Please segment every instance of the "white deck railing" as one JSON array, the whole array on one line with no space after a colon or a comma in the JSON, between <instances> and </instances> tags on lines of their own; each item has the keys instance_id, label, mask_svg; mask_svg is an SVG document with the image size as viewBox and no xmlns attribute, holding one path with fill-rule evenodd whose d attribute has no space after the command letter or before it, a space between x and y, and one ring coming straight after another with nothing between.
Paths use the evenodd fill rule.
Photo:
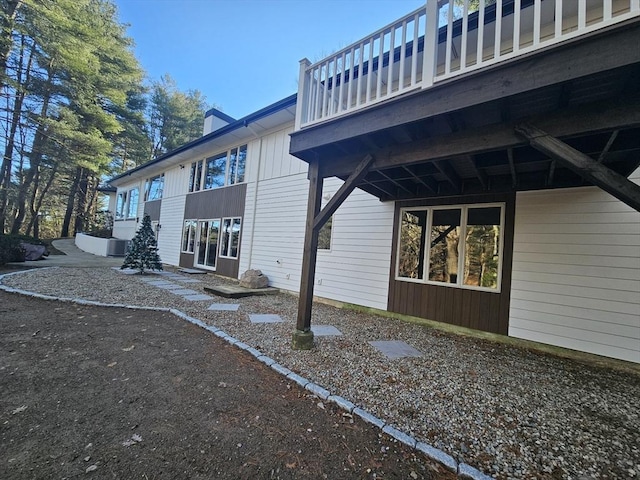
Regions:
<instances>
[{"instance_id":1,"label":"white deck railing","mask_svg":"<svg viewBox=\"0 0 640 480\"><path fill-rule=\"evenodd\" d=\"M429 88L437 82L528 53L640 15L640 0L427 0L426 5L367 37L314 64L305 59L301 61L296 121L296 130L344 115L417 89ZM620 48L639 48L637 44Z\"/></svg>"}]
</instances>

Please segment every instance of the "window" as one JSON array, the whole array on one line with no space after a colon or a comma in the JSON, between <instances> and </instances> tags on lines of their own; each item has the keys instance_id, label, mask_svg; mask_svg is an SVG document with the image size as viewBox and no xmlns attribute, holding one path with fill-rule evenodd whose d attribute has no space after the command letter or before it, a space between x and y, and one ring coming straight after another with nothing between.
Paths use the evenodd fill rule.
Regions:
<instances>
[{"instance_id":1,"label":"window","mask_svg":"<svg viewBox=\"0 0 640 480\"><path fill-rule=\"evenodd\" d=\"M220 256L223 257L238 258L238 253L241 224L241 218L227 218L223 219L221 243L220 248Z\"/></svg>"},{"instance_id":2,"label":"window","mask_svg":"<svg viewBox=\"0 0 640 480\"><path fill-rule=\"evenodd\" d=\"M182 252L189 253L194 253L194 249L196 236L196 228L197 224L196 220L185 220L184 222L182 242Z\"/></svg>"},{"instance_id":3,"label":"window","mask_svg":"<svg viewBox=\"0 0 640 480\"><path fill-rule=\"evenodd\" d=\"M189 182L189 192L193 192L241 183L245 182L245 176L247 152L247 144L199 161L191 163Z\"/></svg>"},{"instance_id":4,"label":"window","mask_svg":"<svg viewBox=\"0 0 640 480\"><path fill-rule=\"evenodd\" d=\"M164 185L164 173L161 174L146 180L145 189L145 201L150 201L160 199L162 198Z\"/></svg>"},{"instance_id":5,"label":"window","mask_svg":"<svg viewBox=\"0 0 640 480\"><path fill-rule=\"evenodd\" d=\"M127 198L127 192L126 191L118 193L116 207L116 211L115 218L116 220L120 219L124 219L126 210Z\"/></svg>"},{"instance_id":6,"label":"window","mask_svg":"<svg viewBox=\"0 0 640 480\"><path fill-rule=\"evenodd\" d=\"M401 209L400 218L396 278L415 281L494 291L499 291L502 254L501 247L503 231L503 205L473 205L467 206L420 208Z\"/></svg>"},{"instance_id":7,"label":"window","mask_svg":"<svg viewBox=\"0 0 640 480\"><path fill-rule=\"evenodd\" d=\"M247 150L247 146L245 145L238 148L235 148L230 151L229 160L229 172L227 185L230 185L244 182L245 171Z\"/></svg>"},{"instance_id":8,"label":"window","mask_svg":"<svg viewBox=\"0 0 640 480\"><path fill-rule=\"evenodd\" d=\"M210 189L224 186L225 180L227 161L227 156L226 153L206 159L206 164L204 182L204 189Z\"/></svg>"},{"instance_id":9,"label":"window","mask_svg":"<svg viewBox=\"0 0 640 480\"><path fill-rule=\"evenodd\" d=\"M201 189L201 181L203 165L203 161L201 159L200 161L191 163L191 167L189 185L189 192L198 191Z\"/></svg>"},{"instance_id":10,"label":"window","mask_svg":"<svg viewBox=\"0 0 640 480\"><path fill-rule=\"evenodd\" d=\"M317 250L331 250L332 225L332 220L333 218L332 215L322 227L319 232L318 237L318 243Z\"/></svg>"},{"instance_id":11,"label":"window","mask_svg":"<svg viewBox=\"0 0 640 480\"><path fill-rule=\"evenodd\" d=\"M139 195L139 188L134 188L129 191L129 196L127 212L127 218L136 218L137 216L138 205Z\"/></svg>"}]
</instances>

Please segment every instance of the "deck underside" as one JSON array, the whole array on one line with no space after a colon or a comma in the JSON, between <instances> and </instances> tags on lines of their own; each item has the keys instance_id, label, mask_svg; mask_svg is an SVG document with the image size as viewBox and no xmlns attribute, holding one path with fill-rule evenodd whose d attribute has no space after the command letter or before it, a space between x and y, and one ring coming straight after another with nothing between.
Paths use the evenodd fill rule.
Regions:
<instances>
[{"instance_id":1,"label":"deck underside","mask_svg":"<svg viewBox=\"0 0 640 480\"><path fill-rule=\"evenodd\" d=\"M591 185L584 177L530 146L527 141L516 133L516 126L525 123L533 125L568 144L613 171L626 177L640 165L640 50L631 46L640 43L640 24L636 21L627 25L599 33L519 60L393 100L352 115L293 133L290 152L306 161L319 161L321 178L336 176L345 180L367 154L375 158L368 172L357 186L384 201L543 189Z\"/></svg>"}]
</instances>

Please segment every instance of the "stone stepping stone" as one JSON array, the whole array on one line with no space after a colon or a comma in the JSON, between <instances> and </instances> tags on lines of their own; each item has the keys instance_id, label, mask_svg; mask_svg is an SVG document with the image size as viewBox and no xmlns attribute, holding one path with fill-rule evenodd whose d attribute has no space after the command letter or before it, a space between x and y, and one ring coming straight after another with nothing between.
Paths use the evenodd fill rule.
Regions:
<instances>
[{"instance_id":1,"label":"stone stepping stone","mask_svg":"<svg viewBox=\"0 0 640 480\"><path fill-rule=\"evenodd\" d=\"M183 283L203 283L199 280L181 277L178 278L175 278L176 281L179 281Z\"/></svg>"},{"instance_id":2,"label":"stone stepping stone","mask_svg":"<svg viewBox=\"0 0 640 480\"><path fill-rule=\"evenodd\" d=\"M199 292L191 289L177 288L175 289L169 290L170 292L174 294L183 296L192 295L197 295L201 293ZM213 297L208 297L211 298Z\"/></svg>"},{"instance_id":3,"label":"stone stepping stone","mask_svg":"<svg viewBox=\"0 0 640 480\"><path fill-rule=\"evenodd\" d=\"M127 275L131 275L138 274L139 272L139 270L131 269L120 269L120 267L111 267L115 270L119 272Z\"/></svg>"},{"instance_id":4,"label":"stone stepping stone","mask_svg":"<svg viewBox=\"0 0 640 480\"><path fill-rule=\"evenodd\" d=\"M166 286L177 286L177 284L175 284L166 280L152 280L150 281L146 281L148 285L159 287Z\"/></svg>"},{"instance_id":5,"label":"stone stepping stone","mask_svg":"<svg viewBox=\"0 0 640 480\"><path fill-rule=\"evenodd\" d=\"M214 298L210 296L205 294L193 294L191 295L183 295L183 299L190 301L205 301L205 300L209 301L213 299Z\"/></svg>"},{"instance_id":6,"label":"stone stepping stone","mask_svg":"<svg viewBox=\"0 0 640 480\"><path fill-rule=\"evenodd\" d=\"M341 336L342 332L334 326L330 325L312 325L311 330L315 336Z\"/></svg>"},{"instance_id":7,"label":"stone stepping stone","mask_svg":"<svg viewBox=\"0 0 640 480\"><path fill-rule=\"evenodd\" d=\"M407 357L418 357L422 356L422 353L404 341L392 340L390 341L371 341L368 343L385 355L388 359L395 359Z\"/></svg>"},{"instance_id":8,"label":"stone stepping stone","mask_svg":"<svg viewBox=\"0 0 640 480\"><path fill-rule=\"evenodd\" d=\"M183 289L183 286L177 284L169 283L170 284L154 285L155 286L158 288L166 290L174 290Z\"/></svg>"},{"instance_id":9,"label":"stone stepping stone","mask_svg":"<svg viewBox=\"0 0 640 480\"><path fill-rule=\"evenodd\" d=\"M238 310L240 305L238 304L230 304L214 303L208 307L208 310L213 311L236 311Z\"/></svg>"},{"instance_id":10,"label":"stone stepping stone","mask_svg":"<svg viewBox=\"0 0 640 480\"><path fill-rule=\"evenodd\" d=\"M250 314L249 317L251 323L279 323L284 321L279 315L273 314Z\"/></svg>"},{"instance_id":11,"label":"stone stepping stone","mask_svg":"<svg viewBox=\"0 0 640 480\"><path fill-rule=\"evenodd\" d=\"M190 274L205 274L208 273L202 270L186 268L182 268L178 270L180 272Z\"/></svg>"}]
</instances>

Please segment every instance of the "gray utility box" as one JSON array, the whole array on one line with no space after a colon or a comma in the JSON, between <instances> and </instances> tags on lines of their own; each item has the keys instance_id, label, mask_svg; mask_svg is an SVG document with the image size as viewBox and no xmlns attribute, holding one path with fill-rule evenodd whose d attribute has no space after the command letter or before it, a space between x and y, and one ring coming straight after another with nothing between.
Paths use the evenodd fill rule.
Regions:
<instances>
[{"instance_id":1,"label":"gray utility box","mask_svg":"<svg viewBox=\"0 0 640 480\"><path fill-rule=\"evenodd\" d=\"M109 239L107 250L107 256L125 256L131 242L131 240L117 239Z\"/></svg>"}]
</instances>

